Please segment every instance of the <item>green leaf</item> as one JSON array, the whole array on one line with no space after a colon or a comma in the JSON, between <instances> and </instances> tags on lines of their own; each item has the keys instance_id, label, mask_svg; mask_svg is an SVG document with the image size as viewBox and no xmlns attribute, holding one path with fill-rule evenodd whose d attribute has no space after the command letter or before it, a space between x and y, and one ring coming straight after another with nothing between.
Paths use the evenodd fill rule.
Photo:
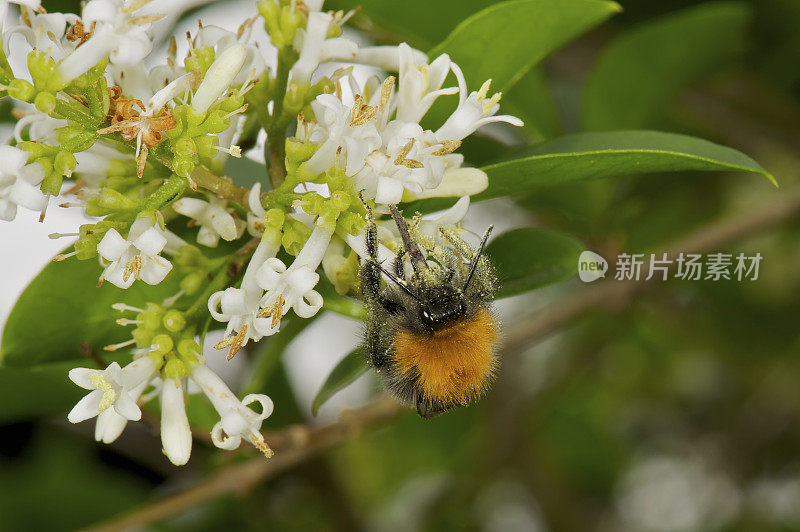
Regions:
<instances>
[{"instance_id":1,"label":"green leaf","mask_svg":"<svg viewBox=\"0 0 800 532\"><path fill-rule=\"evenodd\" d=\"M511 114L518 117L524 121L526 130L529 134L531 143L537 142L555 137L560 130L559 117L545 74L541 68L533 68L508 92L503 95L502 110L503 114Z\"/></svg>"},{"instance_id":2,"label":"green leaf","mask_svg":"<svg viewBox=\"0 0 800 532\"><path fill-rule=\"evenodd\" d=\"M752 159L739 151L697 138L675 134L651 131L617 131L597 133L586 133L561 137L527 150L525 156L484 167L489 177L489 186L485 191L473 197L474 202L505 196L518 197L538 190L587 180L647 173L689 171L737 171L762 175L777 185L774 177ZM449 198L436 198L412 203L407 210L425 212L447 208L455 201Z\"/></svg>"},{"instance_id":3,"label":"green leaf","mask_svg":"<svg viewBox=\"0 0 800 532\"><path fill-rule=\"evenodd\" d=\"M451 32L449 36L429 53L430 58L446 52L461 67L468 82L478 85L492 78L494 91L506 91L523 77L533 66L552 52L621 9L617 3L603 0L513 0L496 4L481 11L463 21Z\"/></svg>"},{"instance_id":4,"label":"green leaf","mask_svg":"<svg viewBox=\"0 0 800 532\"><path fill-rule=\"evenodd\" d=\"M746 30L750 19L750 7L742 2L715 2L707 3L660 18L625 34L616 40L603 51L586 85L584 108L584 127L588 130L629 129L651 127L678 92L694 82L728 65L744 50Z\"/></svg>"},{"instance_id":5,"label":"green leaf","mask_svg":"<svg viewBox=\"0 0 800 532\"><path fill-rule=\"evenodd\" d=\"M12 311L4 330L0 347L0 364L5 366L28 367L59 361L74 360L83 356L78 346L85 342L98 351L102 346L130 339L130 330L116 324L115 319L120 316L110 308L113 303L122 302L140 308L149 301L160 303L164 299L178 292L179 277L171 272L163 282L156 286L150 286L138 280L129 290L122 290L108 283L95 287L102 270L95 260L82 261L70 259L47 265L25 290Z\"/></svg>"},{"instance_id":6,"label":"green leaf","mask_svg":"<svg viewBox=\"0 0 800 532\"><path fill-rule=\"evenodd\" d=\"M502 234L493 240L486 248L486 253L496 268L500 285L497 297L507 297L568 279L577 273L578 259L585 247L581 242L567 235L556 231L534 228L520 228Z\"/></svg>"},{"instance_id":7,"label":"green leaf","mask_svg":"<svg viewBox=\"0 0 800 532\"><path fill-rule=\"evenodd\" d=\"M357 18L365 17L370 19L373 25L381 27L385 30L380 41L407 42L412 46L422 49L427 49L444 39L453 28L461 21L476 12L493 4L495 0L437 0L433 3L429 0L404 0L400 9L397 0L370 0L366 3L362 0L328 0L325 5L326 9L347 10L358 8ZM419 16L422 12L426 16Z\"/></svg>"},{"instance_id":8,"label":"green leaf","mask_svg":"<svg viewBox=\"0 0 800 532\"><path fill-rule=\"evenodd\" d=\"M368 371L369 368L366 361L366 356L361 348L357 348L348 354L335 366L318 392L315 397L312 404L312 413L316 416L321 406L337 392L351 384L359 377Z\"/></svg>"},{"instance_id":9,"label":"green leaf","mask_svg":"<svg viewBox=\"0 0 800 532\"><path fill-rule=\"evenodd\" d=\"M32 417L64 413L87 392L73 384L68 377L69 370L80 365L80 362L60 362L27 368L0 367L0 425ZM89 366L87 359L85 366Z\"/></svg>"}]
</instances>

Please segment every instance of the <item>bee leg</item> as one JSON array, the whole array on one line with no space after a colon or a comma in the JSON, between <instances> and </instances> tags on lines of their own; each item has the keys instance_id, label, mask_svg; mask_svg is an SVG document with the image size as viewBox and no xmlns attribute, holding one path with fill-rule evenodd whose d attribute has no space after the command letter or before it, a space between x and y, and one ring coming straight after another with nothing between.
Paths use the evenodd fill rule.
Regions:
<instances>
[{"instance_id":1,"label":"bee leg","mask_svg":"<svg viewBox=\"0 0 800 532\"><path fill-rule=\"evenodd\" d=\"M369 257L362 265L360 270L361 290L364 298L368 313L365 332L366 348L369 355L369 362L379 370L385 363L385 349L381 343L380 316L383 312L383 299L380 294L381 276L378 264L378 246L377 227L371 207L364 201L364 205L367 212L367 225L365 234L366 246Z\"/></svg>"},{"instance_id":2,"label":"bee leg","mask_svg":"<svg viewBox=\"0 0 800 532\"><path fill-rule=\"evenodd\" d=\"M404 258L406 254L405 250L400 250L397 255L394 262L394 266L395 274L398 279L405 280L405 271Z\"/></svg>"},{"instance_id":3,"label":"bee leg","mask_svg":"<svg viewBox=\"0 0 800 532\"><path fill-rule=\"evenodd\" d=\"M416 400L416 408L419 416L424 419L430 419L438 416L451 409L438 401L432 401L426 400L422 394L418 394Z\"/></svg>"}]
</instances>

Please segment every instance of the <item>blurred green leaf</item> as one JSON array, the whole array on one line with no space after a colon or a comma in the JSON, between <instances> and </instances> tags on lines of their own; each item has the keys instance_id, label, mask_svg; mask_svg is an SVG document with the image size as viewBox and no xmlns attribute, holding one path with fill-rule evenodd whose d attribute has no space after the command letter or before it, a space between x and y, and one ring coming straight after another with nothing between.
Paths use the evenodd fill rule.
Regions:
<instances>
[{"instance_id":1,"label":"blurred green leaf","mask_svg":"<svg viewBox=\"0 0 800 532\"><path fill-rule=\"evenodd\" d=\"M525 128L530 134L532 143L555 137L560 129L559 118L547 79L542 69L538 68L533 68L522 77L503 97L502 104L503 112L519 117L525 122Z\"/></svg>"},{"instance_id":2,"label":"blurred green leaf","mask_svg":"<svg viewBox=\"0 0 800 532\"><path fill-rule=\"evenodd\" d=\"M10 98L0 98L0 123L9 123L15 121L11 113L13 106L11 102Z\"/></svg>"},{"instance_id":3,"label":"blurred green leaf","mask_svg":"<svg viewBox=\"0 0 800 532\"><path fill-rule=\"evenodd\" d=\"M321 406L336 393L349 385L362 375L367 372L369 368L366 360L366 356L361 348L357 348L345 356L333 369L320 389L317 393L312 404L312 413L316 416Z\"/></svg>"},{"instance_id":4,"label":"blurred green leaf","mask_svg":"<svg viewBox=\"0 0 800 532\"><path fill-rule=\"evenodd\" d=\"M94 442L88 445L73 435L60 430L40 427L25 453L11 460L0 459L0 485L2 492L0 499L0 530L8 531L23 530L56 532L78 530L103 520L144 502L153 486L134 471L119 466L115 467L93 452Z\"/></svg>"},{"instance_id":5,"label":"blurred green leaf","mask_svg":"<svg viewBox=\"0 0 800 532\"><path fill-rule=\"evenodd\" d=\"M578 258L585 247L581 242L565 234L555 231L533 228L520 228L501 234L486 247L486 255L490 258L496 269L500 286L497 297L507 297L538 288L567 279L577 273Z\"/></svg>"},{"instance_id":6,"label":"blurred green leaf","mask_svg":"<svg viewBox=\"0 0 800 532\"><path fill-rule=\"evenodd\" d=\"M536 64L552 52L621 9L615 2L599 0L514 0L495 4L461 22L448 37L428 53L431 58L445 52L461 67L469 84L479 84L492 78L494 91L506 91L518 81Z\"/></svg>"},{"instance_id":7,"label":"blurred green leaf","mask_svg":"<svg viewBox=\"0 0 800 532\"><path fill-rule=\"evenodd\" d=\"M656 20L624 34L604 50L587 82L584 106L584 127L588 130L631 129L655 126L654 121L679 91L700 78L709 76L722 66L726 66L744 50L746 29L751 17L749 6L742 2L714 2L700 5Z\"/></svg>"},{"instance_id":8,"label":"blurred green leaf","mask_svg":"<svg viewBox=\"0 0 800 532\"><path fill-rule=\"evenodd\" d=\"M495 0L438 0L434 3L427 0L405 0L399 9L397 0L370 0L366 2L359 0L328 0L325 5L327 9L342 9L346 10L359 8L358 17L367 17L376 25L394 35L384 35L394 42L407 42L411 45L421 49L427 49L444 39L458 23L472 14L495 3ZM419 16L422 12L426 16Z\"/></svg>"},{"instance_id":9,"label":"blurred green leaf","mask_svg":"<svg viewBox=\"0 0 800 532\"><path fill-rule=\"evenodd\" d=\"M43 415L51 415L66 411L87 392L73 384L68 377L69 370L79 365L81 362L59 362L27 368L0 367L0 424Z\"/></svg>"},{"instance_id":10,"label":"blurred green leaf","mask_svg":"<svg viewBox=\"0 0 800 532\"><path fill-rule=\"evenodd\" d=\"M762 175L776 185L774 177L750 157L736 150L694 137L654 131L616 131L612 132L587 133L565 136L531 148L518 158L484 167L489 177L489 186L485 191L473 197L474 202L505 196L517 196L538 190L587 180L647 173L689 171L738 171ZM450 198L434 198L411 203L407 209L428 212L449 207L455 201Z\"/></svg>"},{"instance_id":11,"label":"blurred green leaf","mask_svg":"<svg viewBox=\"0 0 800 532\"><path fill-rule=\"evenodd\" d=\"M149 301L158 302L178 292L179 277L171 272L163 282L154 287L138 281L126 291L107 283L95 286L102 271L95 260L82 261L70 259L62 262L53 262L46 266L24 291L14 307L5 326L0 347L0 363L4 366L28 367L54 362L76 359L82 357L79 346L86 341L93 349L130 339L130 330L116 324L112 303L121 302L140 308Z\"/></svg>"}]
</instances>

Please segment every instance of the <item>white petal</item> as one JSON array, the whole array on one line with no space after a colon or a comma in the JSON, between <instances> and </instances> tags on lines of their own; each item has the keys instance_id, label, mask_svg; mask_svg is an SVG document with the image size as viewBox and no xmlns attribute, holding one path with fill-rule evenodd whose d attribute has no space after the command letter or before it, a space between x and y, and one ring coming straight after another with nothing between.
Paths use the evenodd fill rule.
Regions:
<instances>
[{"instance_id":1,"label":"white petal","mask_svg":"<svg viewBox=\"0 0 800 532\"><path fill-rule=\"evenodd\" d=\"M153 285L160 283L171 270L173 265L166 259L160 256L144 258L141 272L140 279L148 284Z\"/></svg>"},{"instance_id":2,"label":"white petal","mask_svg":"<svg viewBox=\"0 0 800 532\"><path fill-rule=\"evenodd\" d=\"M212 429L211 433L212 443L219 448L227 450L234 450L239 447L241 440L241 436L237 435L231 436L226 435L222 426L222 421L219 421Z\"/></svg>"},{"instance_id":3,"label":"white petal","mask_svg":"<svg viewBox=\"0 0 800 532\"><path fill-rule=\"evenodd\" d=\"M107 444L111 443L119 437L128 423L127 419L116 412L114 408L108 408L99 414L97 418L95 430L95 437L96 441L101 441Z\"/></svg>"},{"instance_id":4,"label":"white petal","mask_svg":"<svg viewBox=\"0 0 800 532\"><path fill-rule=\"evenodd\" d=\"M117 261L128 248L129 244L119 233L116 229L111 229L106 232L96 249L100 255L107 260L112 261Z\"/></svg>"},{"instance_id":5,"label":"white petal","mask_svg":"<svg viewBox=\"0 0 800 532\"><path fill-rule=\"evenodd\" d=\"M274 404L270 397L263 394L249 394L242 399L242 404L246 406L258 401L261 405L262 411L258 418L262 420L269 417L274 410Z\"/></svg>"},{"instance_id":6,"label":"white petal","mask_svg":"<svg viewBox=\"0 0 800 532\"><path fill-rule=\"evenodd\" d=\"M97 388L90 380L91 376L99 372L98 370L88 368L78 367L79 368L74 368L69 371L69 377L74 383L82 388L89 390L93 390Z\"/></svg>"},{"instance_id":7,"label":"white petal","mask_svg":"<svg viewBox=\"0 0 800 532\"><path fill-rule=\"evenodd\" d=\"M100 412L99 406L103 397L103 391L99 390L94 390L82 398L73 408L68 415L68 420L72 423L77 423L91 418L97 416Z\"/></svg>"},{"instance_id":8,"label":"white petal","mask_svg":"<svg viewBox=\"0 0 800 532\"><path fill-rule=\"evenodd\" d=\"M302 318L309 318L314 316L323 306L323 297L317 292L312 290L303 294L293 305L294 310L297 315Z\"/></svg>"},{"instance_id":9,"label":"white petal","mask_svg":"<svg viewBox=\"0 0 800 532\"><path fill-rule=\"evenodd\" d=\"M114 404L114 410L121 416L129 420L134 421L140 420L142 415L140 409L134 400L130 396L126 390L122 390L118 395Z\"/></svg>"},{"instance_id":10,"label":"white petal","mask_svg":"<svg viewBox=\"0 0 800 532\"><path fill-rule=\"evenodd\" d=\"M133 240L133 245L143 253L141 254L151 256L156 255L161 252L166 244L167 240L162 231L154 227L152 227Z\"/></svg>"},{"instance_id":11,"label":"white petal","mask_svg":"<svg viewBox=\"0 0 800 532\"><path fill-rule=\"evenodd\" d=\"M172 204L173 209L180 214L195 219L200 219L209 206L208 202L195 198L181 198Z\"/></svg>"}]
</instances>

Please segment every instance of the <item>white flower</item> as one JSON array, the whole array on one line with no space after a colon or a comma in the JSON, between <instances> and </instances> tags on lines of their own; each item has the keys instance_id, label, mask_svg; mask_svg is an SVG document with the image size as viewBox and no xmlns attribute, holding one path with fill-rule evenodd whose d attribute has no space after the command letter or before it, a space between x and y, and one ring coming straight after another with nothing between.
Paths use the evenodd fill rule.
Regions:
<instances>
[{"instance_id":1,"label":"white flower","mask_svg":"<svg viewBox=\"0 0 800 532\"><path fill-rule=\"evenodd\" d=\"M119 288L128 289L136 279L140 279L149 284L154 285L160 283L172 268L172 264L166 259L159 255L167 244L167 236L165 231L155 226L148 218L144 217L136 220L131 226L127 240L115 229L110 229L104 236L98 245L97 250L101 257L109 262L100 278L107 280Z\"/></svg>"},{"instance_id":2,"label":"white flower","mask_svg":"<svg viewBox=\"0 0 800 532\"><path fill-rule=\"evenodd\" d=\"M69 13L36 13L32 11L41 9L37 2L15 2L28 7L27 20L30 25L24 24L13 27L3 33L3 44L5 50L11 50L10 42L13 35L20 34L25 38L30 46L38 50L46 50L53 58L57 60L62 58L75 48L75 44L64 39L67 25L72 25L79 20L79 16ZM7 2L0 2L0 29L1 31L5 17L3 7Z\"/></svg>"},{"instance_id":3,"label":"white flower","mask_svg":"<svg viewBox=\"0 0 800 532\"><path fill-rule=\"evenodd\" d=\"M266 292L261 301L261 307L268 309L273 319L273 323L279 322L291 307L300 318L307 318L314 316L322 308L323 298L314 288L319 280L319 275L316 271L321 262L332 237L332 230L318 224L289 268L282 261L274 257L264 262L256 273L257 282Z\"/></svg>"},{"instance_id":4,"label":"white flower","mask_svg":"<svg viewBox=\"0 0 800 532\"><path fill-rule=\"evenodd\" d=\"M116 408L107 408L98 414L95 429L95 439L107 444L111 443L119 437L128 423L129 419L117 413ZM144 380L138 385L131 388L128 394L132 401L137 402L143 392L150 384L149 380Z\"/></svg>"},{"instance_id":5,"label":"white flower","mask_svg":"<svg viewBox=\"0 0 800 532\"><path fill-rule=\"evenodd\" d=\"M207 71L203 80L192 98L191 107L196 114L202 115L227 91L240 72L247 57L247 50L243 45L237 44L227 49L217 57Z\"/></svg>"},{"instance_id":6,"label":"white flower","mask_svg":"<svg viewBox=\"0 0 800 532\"><path fill-rule=\"evenodd\" d=\"M56 129L68 125L67 120L55 119L44 113L36 111L22 116L16 123L14 127L14 136L17 144L27 140L55 145L57 142ZM27 127L28 138L23 138L23 133Z\"/></svg>"},{"instance_id":7,"label":"white flower","mask_svg":"<svg viewBox=\"0 0 800 532\"><path fill-rule=\"evenodd\" d=\"M268 317L261 315L261 301L264 291L258 284L256 280L256 272L264 262L275 256L280 246L280 238L270 234L265 234L262 238L247 267L240 288L230 287L223 291L216 292L210 296L208 303L209 310L214 319L227 324L225 336L230 335L235 332L236 336L227 338L214 346L219 349L225 347L230 347L230 353L231 357L251 339L258 341L264 336L273 335L278 329L277 323Z\"/></svg>"},{"instance_id":8,"label":"white flower","mask_svg":"<svg viewBox=\"0 0 800 532\"><path fill-rule=\"evenodd\" d=\"M352 62L373 66L389 72L402 72L402 63L403 59L399 53L399 47L392 45L385 45L381 46L377 46L359 47ZM427 56L424 52L410 47L406 44L402 42L401 47L406 47L408 55L407 60L413 64L423 64L427 63Z\"/></svg>"},{"instance_id":9,"label":"white flower","mask_svg":"<svg viewBox=\"0 0 800 532\"><path fill-rule=\"evenodd\" d=\"M227 201L211 194L208 201L192 198L182 198L173 203L173 207L176 212L195 220L200 226L196 242L209 247L217 247L220 237L227 241L232 241L242 236L246 223L238 218L234 218L226 209Z\"/></svg>"},{"instance_id":10,"label":"white flower","mask_svg":"<svg viewBox=\"0 0 800 532\"><path fill-rule=\"evenodd\" d=\"M108 56L112 64L131 65L141 62L152 51L152 43L147 31L151 24L160 19L161 15L148 15L132 17L132 13L143 7L143 3L137 1L126 4L123 0L91 0L84 6L82 20L85 27L89 28L94 24L95 28L90 38L72 52L58 64L56 71L59 80L65 84L86 72L106 56Z\"/></svg>"},{"instance_id":11,"label":"white flower","mask_svg":"<svg viewBox=\"0 0 800 532\"><path fill-rule=\"evenodd\" d=\"M440 184L445 170L446 162L440 155L445 148L431 132L424 132L417 123L406 123L395 120L388 124L382 135L384 148L372 152L365 159L365 166L354 176L355 188L364 190L367 198L373 199L380 204L395 204L400 202L405 189L414 194L420 194L425 189L432 189Z\"/></svg>"},{"instance_id":12,"label":"white flower","mask_svg":"<svg viewBox=\"0 0 800 532\"><path fill-rule=\"evenodd\" d=\"M403 121L417 123L422 119L439 96L456 94L460 91L458 87L441 88L451 68L451 60L447 54L442 54L429 65L425 59L420 61L414 50L405 43L401 43L398 47L399 63L399 83L397 113L397 119Z\"/></svg>"},{"instance_id":13,"label":"white flower","mask_svg":"<svg viewBox=\"0 0 800 532\"><path fill-rule=\"evenodd\" d=\"M300 84L308 84L313 73L321 63L335 59L352 60L358 49L357 43L342 37L327 39L330 26L334 19L330 13L312 12L309 14L306 30L297 30L294 46L300 53L299 58L290 71L290 77L292 82Z\"/></svg>"},{"instance_id":14,"label":"white flower","mask_svg":"<svg viewBox=\"0 0 800 532\"><path fill-rule=\"evenodd\" d=\"M29 156L27 152L11 146L0 146L0 219L10 221L15 218L18 205L36 211L41 211L47 206L47 200L38 186L46 176L43 168L39 163L26 164Z\"/></svg>"},{"instance_id":15,"label":"white flower","mask_svg":"<svg viewBox=\"0 0 800 532\"><path fill-rule=\"evenodd\" d=\"M235 46L244 46L246 54L243 64L239 73L230 83L234 86L243 84L248 81L259 77L266 69L266 64L260 50L251 42L253 38L253 28L257 19L253 18L245 21L235 33L213 25L204 25L198 32L194 41L196 47L212 46L215 51L215 57L219 57L226 51Z\"/></svg>"},{"instance_id":16,"label":"white flower","mask_svg":"<svg viewBox=\"0 0 800 532\"><path fill-rule=\"evenodd\" d=\"M83 388L92 391L78 402L68 415L69 422L77 423L96 416L112 407L116 414L128 420L141 420L141 412L136 402L144 387L140 387L142 383L147 384L157 370L153 361L149 356L142 356L123 368L115 361L103 370L98 370L87 368L75 368L69 371L69 377L74 383ZM108 423L110 419L106 418L103 422ZM109 428L104 426L103 432Z\"/></svg>"},{"instance_id":17,"label":"white flower","mask_svg":"<svg viewBox=\"0 0 800 532\"><path fill-rule=\"evenodd\" d=\"M214 426L211 433L212 441L217 447L228 450L237 449L244 438L269 457L273 454L265 442L260 430L263 420L270 416L273 410L273 403L268 396L261 394L249 394L240 402L222 380L205 365L196 365L189 376L201 389L208 398L221 417L220 421ZM259 402L263 411L259 414L247 406L255 402Z\"/></svg>"},{"instance_id":18,"label":"white flower","mask_svg":"<svg viewBox=\"0 0 800 532\"><path fill-rule=\"evenodd\" d=\"M334 94L321 94L311 104L316 119L316 123L308 138L312 142L321 144L314 155L305 163L308 170L315 174L320 174L335 166L339 155L346 157L345 171L347 176L352 176L363 167L365 157L373 151L381 147L381 137L372 120L376 113L376 108L364 105L362 99L358 97L353 105L347 106Z\"/></svg>"},{"instance_id":19,"label":"white flower","mask_svg":"<svg viewBox=\"0 0 800 532\"><path fill-rule=\"evenodd\" d=\"M162 446L165 454L174 465L179 466L187 463L191 454L192 440L190 427L185 408L184 393L181 379L165 379L162 384L160 401L161 405L161 434Z\"/></svg>"},{"instance_id":20,"label":"white flower","mask_svg":"<svg viewBox=\"0 0 800 532\"><path fill-rule=\"evenodd\" d=\"M454 63L451 67L459 80L460 92L460 102L458 107L448 119L436 132L437 139L444 140L461 141L484 125L495 122L505 122L515 126L521 126L525 124L519 118L509 115L494 116L499 109L500 92L487 99L487 94L492 80L487 80L481 87L479 91L474 91L467 96L465 83L461 71Z\"/></svg>"}]
</instances>

